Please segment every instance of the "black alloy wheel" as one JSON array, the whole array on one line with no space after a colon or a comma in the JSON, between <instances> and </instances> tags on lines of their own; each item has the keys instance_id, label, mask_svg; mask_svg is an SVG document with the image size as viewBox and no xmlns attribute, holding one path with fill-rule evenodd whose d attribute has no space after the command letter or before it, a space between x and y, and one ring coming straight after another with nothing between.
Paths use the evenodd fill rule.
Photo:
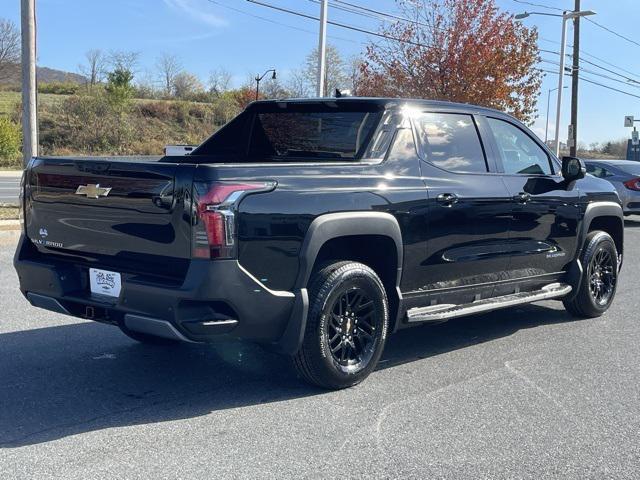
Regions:
<instances>
[{"instance_id":1,"label":"black alloy wheel","mask_svg":"<svg viewBox=\"0 0 640 480\"><path fill-rule=\"evenodd\" d=\"M380 328L378 324L374 302L368 295L366 291L354 286L335 299L332 306L327 331L327 341L334 361L345 371L352 371L360 369L370 361L375 350L376 336L375 338L376 328Z\"/></svg>"},{"instance_id":2,"label":"black alloy wheel","mask_svg":"<svg viewBox=\"0 0 640 480\"><path fill-rule=\"evenodd\" d=\"M327 389L340 389L358 384L375 369L384 349L389 321L389 310L385 287L375 271L361 263L350 261L340 261L321 267L312 277L309 289L309 311L302 346L293 358L295 368L304 379L310 383Z\"/></svg>"}]
</instances>

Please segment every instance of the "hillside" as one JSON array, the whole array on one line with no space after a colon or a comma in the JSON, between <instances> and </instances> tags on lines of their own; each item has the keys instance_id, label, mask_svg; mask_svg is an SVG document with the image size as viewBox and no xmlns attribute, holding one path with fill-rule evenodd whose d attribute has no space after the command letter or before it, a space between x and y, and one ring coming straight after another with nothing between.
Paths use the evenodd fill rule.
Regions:
<instances>
[{"instance_id":1,"label":"hillside","mask_svg":"<svg viewBox=\"0 0 640 480\"><path fill-rule=\"evenodd\" d=\"M39 83L68 82L82 84L86 81L85 77L76 73L44 67L37 67L37 78ZM13 76L8 80L3 81L5 82L0 81L0 85L14 85L20 83L21 76L20 69L17 68Z\"/></svg>"}]
</instances>

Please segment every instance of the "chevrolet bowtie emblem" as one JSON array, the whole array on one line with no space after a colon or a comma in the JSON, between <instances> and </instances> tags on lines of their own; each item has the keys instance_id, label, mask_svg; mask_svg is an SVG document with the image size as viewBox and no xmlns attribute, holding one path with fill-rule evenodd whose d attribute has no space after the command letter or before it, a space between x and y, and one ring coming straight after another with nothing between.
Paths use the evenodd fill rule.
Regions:
<instances>
[{"instance_id":1,"label":"chevrolet bowtie emblem","mask_svg":"<svg viewBox=\"0 0 640 480\"><path fill-rule=\"evenodd\" d=\"M84 195L88 198L97 199L100 197L104 197L108 196L112 188L103 188L98 184L90 184L86 185L82 185L78 187L75 193L78 195Z\"/></svg>"}]
</instances>

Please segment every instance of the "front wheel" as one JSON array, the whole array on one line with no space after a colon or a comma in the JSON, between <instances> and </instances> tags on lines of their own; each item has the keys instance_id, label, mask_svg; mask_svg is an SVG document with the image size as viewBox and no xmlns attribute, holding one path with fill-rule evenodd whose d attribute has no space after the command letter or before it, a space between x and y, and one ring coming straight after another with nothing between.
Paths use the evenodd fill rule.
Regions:
<instances>
[{"instance_id":1,"label":"front wheel","mask_svg":"<svg viewBox=\"0 0 640 480\"><path fill-rule=\"evenodd\" d=\"M614 240L605 231L594 231L589 233L586 239L582 257L583 272L580 286L578 291L571 299L563 302L566 310L574 316L582 318L594 318L603 315L608 309L612 303L616 292L618 272L618 255Z\"/></svg>"},{"instance_id":2,"label":"front wheel","mask_svg":"<svg viewBox=\"0 0 640 480\"><path fill-rule=\"evenodd\" d=\"M366 378L376 367L385 345L388 326L388 303L385 289L380 279L372 269L361 263L347 261L334 263L318 271L312 279L310 290L310 306L307 325L302 346L294 358L294 365L302 377L310 383L329 389L339 389L356 385Z\"/></svg>"}]
</instances>

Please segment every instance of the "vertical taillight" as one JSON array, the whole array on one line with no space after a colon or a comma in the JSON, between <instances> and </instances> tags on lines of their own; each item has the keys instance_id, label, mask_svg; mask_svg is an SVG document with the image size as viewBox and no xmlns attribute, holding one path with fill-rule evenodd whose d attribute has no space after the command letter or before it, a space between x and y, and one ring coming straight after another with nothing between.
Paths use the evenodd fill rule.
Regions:
<instances>
[{"instance_id":1,"label":"vertical taillight","mask_svg":"<svg viewBox=\"0 0 640 480\"><path fill-rule=\"evenodd\" d=\"M193 257L207 259L234 258L236 254L236 221L235 214L238 203L247 194L270 191L276 186L272 182L252 182L244 183L216 182L214 183L195 183L193 195L194 214L193 219Z\"/></svg>"},{"instance_id":2,"label":"vertical taillight","mask_svg":"<svg viewBox=\"0 0 640 480\"><path fill-rule=\"evenodd\" d=\"M628 189L636 191L640 191L640 178L634 178L625 182L624 183L625 187Z\"/></svg>"}]
</instances>

